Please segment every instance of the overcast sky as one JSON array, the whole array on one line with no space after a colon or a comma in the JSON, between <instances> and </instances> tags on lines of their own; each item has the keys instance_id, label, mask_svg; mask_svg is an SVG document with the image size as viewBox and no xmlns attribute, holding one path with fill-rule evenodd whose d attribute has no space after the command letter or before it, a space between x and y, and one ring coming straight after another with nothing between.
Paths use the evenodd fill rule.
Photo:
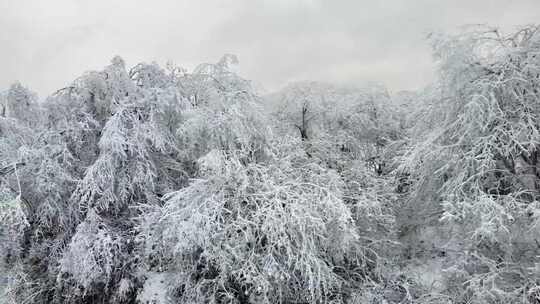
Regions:
<instances>
[{"instance_id":1,"label":"overcast sky","mask_svg":"<svg viewBox=\"0 0 540 304\"><path fill-rule=\"evenodd\" d=\"M260 0L200 0L184 1L162 0L0 0L0 90L5 89L11 82L18 80L43 96L65 85L85 71L102 68L117 54L123 57L130 66L142 61L164 63L169 60L190 69L202 62L215 62L225 53L235 53L240 61L240 71L244 77L257 81L269 90L277 89L289 81L302 80L320 80L344 82L382 81L393 91L422 88L433 77L434 69L429 47L424 37L431 31L455 29L459 24L486 23L511 28L517 25L540 22L540 0L407 0L395 1L373 0Z\"/></svg>"}]
</instances>

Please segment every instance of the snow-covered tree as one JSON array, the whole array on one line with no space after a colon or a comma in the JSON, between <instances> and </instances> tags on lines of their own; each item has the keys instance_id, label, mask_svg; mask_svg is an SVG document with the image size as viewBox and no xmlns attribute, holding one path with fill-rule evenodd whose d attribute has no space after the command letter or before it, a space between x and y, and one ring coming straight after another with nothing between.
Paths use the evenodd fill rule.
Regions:
<instances>
[{"instance_id":1,"label":"snow-covered tree","mask_svg":"<svg viewBox=\"0 0 540 304\"><path fill-rule=\"evenodd\" d=\"M298 148L298 141L294 140L289 149L276 148L270 160L245 164L235 150L213 150L199 160L200 177L185 188L167 195L165 205L145 222L147 262L153 271L165 269L171 274L167 283L171 293L176 295L177 300L198 303L230 303L323 302L337 301L347 294L348 278L362 279L370 275L376 266L375 257L368 249L362 247L356 230L351 212L341 199L343 186L339 175L308 161L303 150ZM357 265L366 264L365 268L356 269Z\"/></svg>"},{"instance_id":2,"label":"snow-covered tree","mask_svg":"<svg viewBox=\"0 0 540 304\"><path fill-rule=\"evenodd\" d=\"M504 35L494 28L475 28L454 36L436 35L432 37L440 68L440 78L428 99L428 119L419 126L419 141L405 164L411 170L415 184L411 200L408 226L423 226L439 218L452 229L448 241L456 251L458 263L452 271L458 292L452 295L470 303L488 303L517 302L537 293L540 277L533 264L540 252L538 234L538 200L539 180L537 158L540 140L539 134L540 62L540 33L536 26L529 26L509 35Z\"/></svg>"},{"instance_id":3,"label":"snow-covered tree","mask_svg":"<svg viewBox=\"0 0 540 304\"><path fill-rule=\"evenodd\" d=\"M278 132L288 134L298 134L306 144L306 151L316 157L320 157L332 167L338 168L346 166L341 162L359 158L369 163L377 171L381 174L384 170L385 160L381 159L385 146L391 142L400 138L399 126L394 119L394 110L387 91L382 85L371 84L363 88L347 87L315 82L304 82L290 85L278 93L272 94L267 98L268 106L274 114L278 124Z\"/></svg>"},{"instance_id":4,"label":"snow-covered tree","mask_svg":"<svg viewBox=\"0 0 540 304\"><path fill-rule=\"evenodd\" d=\"M81 221L60 261L60 271L57 281L57 297L70 296L72 300L99 301L106 298L111 298L118 302L129 302L134 296L135 289L125 289L126 284L130 286L137 283L134 273L137 264L132 243L135 236L133 218L139 215L138 206L142 204L157 205L162 195L179 187L184 183L186 176L182 166L176 160L177 150L174 135L175 122L171 120L171 115L179 115L183 104L182 99L174 87L159 88L149 87L145 89L120 90L122 98L115 101L112 112L99 132L98 153L92 164L87 168L68 200L79 209ZM81 266L79 258L85 261ZM124 86L128 88L134 88L130 85Z\"/></svg>"},{"instance_id":5,"label":"snow-covered tree","mask_svg":"<svg viewBox=\"0 0 540 304\"><path fill-rule=\"evenodd\" d=\"M40 117L36 113L38 105L37 102L37 95L18 82L11 85L8 91L0 95L0 117L7 117L17 119L22 123L29 124L36 124Z\"/></svg>"},{"instance_id":6,"label":"snow-covered tree","mask_svg":"<svg viewBox=\"0 0 540 304\"><path fill-rule=\"evenodd\" d=\"M234 73L238 58L228 54L215 63L204 63L189 71L169 62L164 68L155 63L141 63L128 70L118 55L103 70L87 72L43 101L18 82L0 94L0 286L7 281L6 295L12 303L123 303L127 304L192 303L537 303L540 298L540 166L538 162L540 145L540 32L536 26L527 26L508 36L493 28L476 27L455 35L431 34L439 75L434 82L418 92L401 92L392 96L383 85L373 83L360 87L314 82L292 83L276 93L260 96L250 81Z\"/></svg>"}]
</instances>

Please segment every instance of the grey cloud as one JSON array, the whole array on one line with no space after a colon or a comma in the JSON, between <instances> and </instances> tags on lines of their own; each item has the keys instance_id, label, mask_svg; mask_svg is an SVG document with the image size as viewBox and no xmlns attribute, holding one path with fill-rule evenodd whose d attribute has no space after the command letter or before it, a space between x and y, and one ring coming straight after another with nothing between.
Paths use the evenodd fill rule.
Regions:
<instances>
[{"instance_id":1,"label":"grey cloud","mask_svg":"<svg viewBox=\"0 0 540 304\"><path fill-rule=\"evenodd\" d=\"M94 1L70 0L43 1L35 0L0 0L0 27L0 88L6 88L13 80L19 80L44 95L65 84L86 70L102 68L114 55L119 54L131 65L141 61L156 61L164 64L168 59L192 69L199 62L215 61L224 53L236 53L240 60L240 70L246 77L259 82L269 89L277 89L288 81L309 79L345 82L382 81L393 90L420 88L432 79L434 69L429 46L425 39L428 32L435 30L451 30L462 24L473 23L489 23L506 27L540 21L540 1L481 0L477 1L398 0L364 1L342 0L331 1L313 0L227 0L181 1L166 0L144 1L98 0Z\"/></svg>"}]
</instances>

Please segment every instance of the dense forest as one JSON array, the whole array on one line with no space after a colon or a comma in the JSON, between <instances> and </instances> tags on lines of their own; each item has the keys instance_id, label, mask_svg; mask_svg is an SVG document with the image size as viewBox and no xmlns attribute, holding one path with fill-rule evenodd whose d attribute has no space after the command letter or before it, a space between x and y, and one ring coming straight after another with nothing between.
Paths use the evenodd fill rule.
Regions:
<instances>
[{"instance_id":1,"label":"dense forest","mask_svg":"<svg viewBox=\"0 0 540 304\"><path fill-rule=\"evenodd\" d=\"M540 303L540 26L528 26L507 35L492 27L474 26L455 34L431 34L429 38L438 70L436 79L423 90L391 93L380 82L356 86L307 81L290 84L277 92L263 93L233 71L238 58L227 54L215 64L201 64L191 72L172 63L163 66L141 63L129 69L119 56L101 71L88 72L43 100L19 82L0 94L0 293L0 303L284 303L483 303Z\"/></svg>"}]
</instances>

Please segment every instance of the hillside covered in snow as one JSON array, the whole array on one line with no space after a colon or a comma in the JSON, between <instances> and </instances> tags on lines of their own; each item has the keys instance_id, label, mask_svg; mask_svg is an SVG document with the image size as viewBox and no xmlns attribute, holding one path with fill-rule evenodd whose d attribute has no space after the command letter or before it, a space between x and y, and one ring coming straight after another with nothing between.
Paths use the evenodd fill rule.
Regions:
<instances>
[{"instance_id":1,"label":"hillside covered in snow","mask_svg":"<svg viewBox=\"0 0 540 304\"><path fill-rule=\"evenodd\" d=\"M5 303L254 303L477 303L540 303L540 31L536 25L506 35L492 28L478 27L453 35L435 34L430 37L438 69L437 78L422 91L390 93L380 82L356 86L307 81L291 83L279 91L260 95L250 82L232 71L238 59L231 54L212 64L202 64L190 71L175 65L139 64L129 68L119 56L102 70L88 72L43 100L18 82L0 95L0 287Z\"/></svg>"}]
</instances>

